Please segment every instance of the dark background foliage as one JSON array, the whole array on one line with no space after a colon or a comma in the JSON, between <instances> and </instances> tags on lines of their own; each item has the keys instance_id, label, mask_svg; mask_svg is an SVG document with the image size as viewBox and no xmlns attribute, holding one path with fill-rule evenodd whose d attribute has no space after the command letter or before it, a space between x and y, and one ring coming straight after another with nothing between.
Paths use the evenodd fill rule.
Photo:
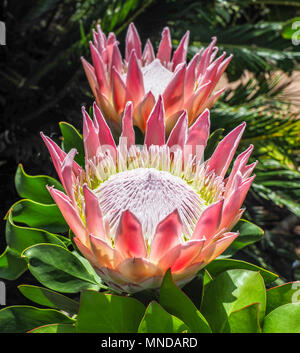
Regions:
<instances>
[{"instance_id":1,"label":"dark background foliage","mask_svg":"<svg viewBox=\"0 0 300 353\"><path fill-rule=\"evenodd\" d=\"M14 176L18 163L22 163L26 172L31 175L40 174L56 176L39 134L41 130L59 142L60 134L58 123L62 121L69 122L81 131L81 105L91 106L93 100L80 61L80 55L90 59L88 42L91 38L91 29L100 22L104 32L114 31L119 38L122 51L127 25L133 20L138 29L143 43L149 38L157 45L163 26L170 26L173 40L178 40L188 28L191 32L189 56L210 42L212 36L217 35L219 49L235 55L227 71L227 82L239 81L236 85L229 85L227 91L212 110L212 127L220 136L245 120L248 126L240 148L252 143L256 146L254 159L258 159L257 177L246 203L248 211L246 217L263 228L265 232L264 240L237 255L277 272L283 280L300 279L298 250L300 246L299 217L300 176L299 172L300 128L297 109L292 108L290 99L299 97L298 91L285 94L290 82L289 77L300 68L300 46L292 45L290 39L283 38L282 33L288 20L300 14L300 5L299 1L209 0L196 1L190 0L128 0L124 1L90 0L6 0L1 3L1 20L6 23L6 46L0 46L0 109L1 113L0 130L0 176L1 208L0 213L1 219L13 203L19 199L14 186ZM1 253L5 247L5 222L1 220ZM10 295L11 304L19 303L20 294ZM12 282L7 285L15 289L16 283ZM35 283L31 276L27 282Z\"/></svg>"}]
</instances>

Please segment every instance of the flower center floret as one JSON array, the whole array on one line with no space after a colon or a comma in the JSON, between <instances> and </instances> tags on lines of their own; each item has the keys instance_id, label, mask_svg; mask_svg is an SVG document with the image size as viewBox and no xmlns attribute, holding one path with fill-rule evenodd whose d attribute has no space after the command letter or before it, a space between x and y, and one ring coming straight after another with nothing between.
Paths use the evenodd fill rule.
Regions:
<instances>
[{"instance_id":1,"label":"flower center floret","mask_svg":"<svg viewBox=\"0 0 300 353\"><path fill-rule=\"evenodd\" d=\"M205 207L205 202L196 191L191 188L184 180L165 171L160 171L153 168L137 168L139 169L130 170L113 175L97 189L96 188L95 192L99 198L100 205L103 212L108 217L112 232L114 234L122 213L127 210L131 211L141 222L145 238L150 242L153 237L157 224L176 209L177 209L183 223L183 237L190 238L195 225Z\"/></svg>"},{"instance_id":2,"label":"flower center floret","mask_svg":"<svg viewBox=\"0 0 300 353\"><path fill-rule=\"evenodd\" d=\"M186 160L181 148L174 152L166 145L160 146L151 145L150 147L133 145L128 150L119 145L116 153L117 159L112 158L110 153L105 154L101 153L86 162L86 171L74 185L78 185L74 190L79 208L84 220L84 200L82 190L82 186L85 182L97 195L103 215L110 228L110 237L114 238L122 213L127 210L131 211L141 222L143 229L143 233L148 245L150 245L158 223L175 210L178 210L183 225L182 242L190 239L200 216L206 207L222 198L224 190L223 178L207 171L206 162L198 161L191 155Z\"/></svg>"}]
</instances>

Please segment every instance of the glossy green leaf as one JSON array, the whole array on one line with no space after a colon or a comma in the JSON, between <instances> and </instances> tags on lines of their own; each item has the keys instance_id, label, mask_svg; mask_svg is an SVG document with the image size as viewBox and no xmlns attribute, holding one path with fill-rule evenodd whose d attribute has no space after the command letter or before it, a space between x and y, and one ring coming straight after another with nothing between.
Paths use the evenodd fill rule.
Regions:
<instances>
[{"instance_id":1,"label":"glossy green leaf","mask_svg":"<svg viewBox=\"0 0 300 353\"><path fill-rule=\"evenodd\" d=\"M281 306L270 312L265 318L263 328L263 333L300 333L300 303L290 303Z\"/></svg>"},{"instance_id":2,"label":"glossy green leaf","mask_svg":"<svg viewBox=\"0 0 300 353\"><path fill-rule=\"evenodd\" d=\"M41 175L33 176L26 174L21 163L19 165L16 172L15 179L15 183L16 189L19 195L23 198L30 199L37 202L44 204L53 204L54 202L49 192L46 187L47 185L52 186L59 190L64 191L64 190L60 182L53 178L49 176Z\"/></svg>"},{"instance_id":3,"label":"glossy green leaf","mask_svg":"<svg viewBox=\"0 0 300 353\"><path fill-rule=\"evenodd\" d=\"M160 291L159 301L163 308L173 315L177 317L181 320L190 328L191 332L207 333L212 332L205 318L196 307L183 291L179 289L173 280L169 269L164 278Z\"/></svg>"},{"instance_id":4,"label":"glossy green leaf","mask_svg":"<svg viewBox=\"0 0 300 353\"><path fill-rule=\"evenodd\" d=\"M0 278L10 280L14 280L20 277L27 269L27 265L26 261L22 258L21 258L19 254L7 247L5 251L0 255Z\"/></svg>"},{"instance_id":5,"label":"glossy green leaf","mask_svg":"<svg viewBox=\"0 0 300 353\"><path fill-rule=\"evenodd\" d=\"M64 219L59 209L56 204L42 204L28 199L24 199L17 202L13 205L9 211L11 215L14 222L24 223L30 227L45 230L49 232L58 233L62 233L68 231L69 228Z\"/></svg>"},{"instance_id":6,"label":"glossy green leaf","mask_svg":"<svg viewBox=\"0 0 300 353\"><path fill-rule=\"evenodd\" d=\"M260 333L261 329L259 321L259 314L261 303L254 303L232 312L229 316L228 320L228 324L229 328L228 332L233 333Z\"/></svg>"},{"instance_id":7,"label":"glossy green leaf","mask_svg":"<svg viewBox=\"0 0 300 353\"><path fill-rule=\"evenodd\" d=\"M265 285L262 276L257 272L246 270L235 269L233 270L229 270L218 275L215 279L205 286L203 300L201 306L201 311L209 323L214 333L215 332L228 332L229 328L228 317L234 312L246 306L256 303L260 303L261 304L259 316L260 321L263 319L266 305L266 300Z\"/></svg>"},{"instance_id":8,"label":"glossy green leaf","mask_svg":"<svg viewBox=\"0 0 300 353\"><path fill-rule=\"evenodd\" d=\"M31 285L21 285L17 287L23 295L30 300L38 304L52 308L62 310L70 314L77 314L79 307L79 303L61 294L45 288Z\"/></svg>"},{"instance_id":9,"label":"glossy green leaf","mask_svg":"<svg viewBox=\"0 0 300 353\"><path fill-rule=\"evenodd\" d=\"M27 249L23 252L23 256L28 260L28 268L35 278L43 285L53 290L66 293L75 293L83 289L99 289L101 285L97 283L94 276L88 272L81 261L69 251L60 246L49 244L38 244Z\"/></svg>"},{"instance_id":10,"label":"glossy green leaf","mask_svg":"<svg viewBox=\"0 0 300 353\"><path fill-rule=\"evenodd\" d=\"M174 316L170 314L159 305L156 301L152 301L148 306L146 310L145 314L139 326L138 331L140 333L180 333L184 331L188 331L189 329L181 320Z\"/></svg>"},{"instance_id":11,"label":"glossy green leaf","mask_svg":"<svg viewBox=\"0 0 300 353\"><path fill-rule=\"evenodd\" d=\"M66 324L70 324L74 322L72 319L67 316L56 310L50 309L39 309L34 307L28 306L11 306L0 310L0 333L24 333L37 327L48 324L55 324L59 323Z\"/></svg>"},{"instance_id":12,"label":"glossy green leaf","mask_svg":"<svg viewBox=\"0 0 300 353\"><path fill-rule=\"evenodd\" d=\"M28 333L76 333L75 326L71 324L51 324L47 325L44 325L36 328L27 332Z\"/></svg>"},{"instance_id":13,"label":"glossy green leaf","mask_svg":"<svg viewBox=\"0 0 300 353\"><path fill-rule=\"evenodd\" d=\"M286 283L282 285L271 288L267 290L267 301L266 314L267 314L278 307L285 304L292 303L300 303L300 281L296 281L294 282Z\"/></svg>"},{"instance_id":14,"label":"glossy green leaf","mask_svg":"<svg viewBox=\"0 0 300 353\"><path fill-rule=\"evenodd\" d=\"M239 232L239 235L227 249L222 253L222 257L225 256L230 256L234 255L237 251L251 244L260 240L261 240L262 236L263 236L264 232L261 228L254 224L246 220L240 220L237 224L232 231L235 232Z\"/></svg>"},{"instance_id":15,"label":"glossy green leaf","mask_svg":"<svg viewBox=\"0 0 300 353\"><path fill-rule=\"evenodd\" d=\"M11 212L7 215L6 230L6 241L8 246L15 251L20 254L27 248L38 243L50 243L59 245L65 247L64 243L54 234L48 232L43 230L32 228L24 227L16 225L13 221L12 213Z\"/></svg>"},{"instance_id":16,"label":"glossy green leaf","mask_svg":"<svg viewBox=\"0 0 300 353\"><path fill-rule=\"evenodd\" d=\"M66 122L60 122L59 124L60 128L63 138L62 144L63 148L66 152L68 152L73 148L77 149L78 154L75 156L75 160L79 165L84 166L85 162L84 153L83 140L82 136L75 127L70 124Z\"/></svg>"},{"instance_id":17,"label":"glossy green leaf","mask_svg":"<svg viewBox=\"0 0 300 353\"><path fill-rule=\"evenodd\" d=\"M282 30L281 34L283 38L290 40L294 38L300 41L300 17L296 17L287 21L282 28Z\"/></svg>"},{"instance_id":18,"label":"glossy green leaf","mask_svg":"<svg viewBox=\"0 0 300 353\"><path fill-rule=\"evenodd\" d=\"M94 269L90 262L84 257L76 251L72 251L72 254L82 263L85 268L94 279L96 283L103 283L102 279L99 276Z\"/></svg>"},{"instance_id":19,"label":"glossy green leaf","mask_svg":"<svg viewBox=\"0 0 300 353\"><path fill-rule=\"evenodd\" d=\"M210 276L214 277L223 272L228 270L235 269L241 269L255 271L259 271L264 280L266 284L268 284L274 281L279 277L275 274L258 266L252 264L241 260L231 259L216 259L213 261L204 268L209 272Z\"/></svg>"},{"instance_id":20,"label":"glossy green leaf","mask_svg":"<svg viewBox=\"0 0 300 353\"><path fill-rule=\"evenodd\" d=\"M80 308L76 325L77 332L102 333L132 333L137 332L139 324L145 312L145 306L136 299L124 296L119 296L92 291L83 291L81 295Z\"/></svg>"}]
</instances>

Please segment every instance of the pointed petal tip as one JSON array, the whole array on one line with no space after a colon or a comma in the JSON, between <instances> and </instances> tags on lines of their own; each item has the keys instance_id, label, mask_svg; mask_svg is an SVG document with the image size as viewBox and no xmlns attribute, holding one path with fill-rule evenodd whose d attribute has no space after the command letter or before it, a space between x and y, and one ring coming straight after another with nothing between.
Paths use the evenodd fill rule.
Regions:
<instances>
[{"instance_id":1,"label":"pointed petal tip","mask_svg":"<svg viewBox=\"0 0 300 353\"><path fill-rule=\"evenodd\" d=\"M136 54L139 59L140 59L142 55L141 48L141 43L139 35L137 30L132 21L128 27L128 28L126 36L125 56L126 61L128 62L132 51L136 49Z\"/></svg>"},{"instance_id":2,"label":"pointed petal tip","mask_svg":"<svg viewBox=\"0 0 300 353\"><path fill-rule=\"evenodd\" d=\"M254 180L256 176L256 174L253 174L253 175L245 180L242 184L242 185L247 184L249 184L250 183L251 185Z\"/></svg>"},{"instance_id":3,"label":"pointed petal tip","mask_svg":"<svg viewBox=\"0 0 300 353\"><path fill-rule=\"evenodd\" d=\"M207 108L199 115L203 118L210 118L210 110Z\"/></svg>"},{"instance_id":4,"label":"pointed petal tip","mask_svg":"<svg viewBox=\"0 0 300 353\"><path fill-rule=\"evenodd\" d=\"M88 61L82 56L81 55L80 59L83 65L89 64L88 63Z\"/></svg>"},{"instance_id":5,"label":"pointed petal tip","mask_svg":"<svg viewBox=\"0 0 300 353\"><path fill-rule=\"evenodd\" d=\"M241 136L242 136L243 133L245 129L247 124L245 123L247 122L242 122L242 123L229 132L227 136L232 134L233 135L237 134Z\"/></svg>"},{"instance_id":6,"label":"pointed petal tip","mask_svg":"<svg viewBox=\"0 0 300 353\"><path fill-rule=\"evenodd\" d=\"M240 128L241 132L243 133L245 129L247 124L245 123L247 122L245 122L241 123L237 128Z\"/></svg>"},{"instance_id":7,"label":"pointed petal tip","mask_svg":"<svg viewBox=\"0 0 300 353\"><path fill-rule=\"evenodd\" d=\"M132 101L128 101L127 103L126 101L125 109L124 110L132 109L133 105Z\"/></svg>"},{"instance_id":8,"label":"pointed petal tip","mask_svg":"<svg viewBox=\"0 0 300 353\"><path fill-rule=\"evenodd\" d=\"M68 153L66 157L67 159L68 156L72 156L74 158L76 154L77 156L78 152L76 148L72 148Z\"/></svg>"},{"instance_id":9,"label":"pointed petal tip","mask_svg":"<svg viewBox=\"0 0 300 353\"><path fill-rule=\"evenodd\" d=\"M160 94L150 114L146 123L146 129L144 141L144 144L149 147L153 144L154 145L160 145L160 146L165 144L165 111L164 106L163 99Z\"/></svg>"}]
</instances>

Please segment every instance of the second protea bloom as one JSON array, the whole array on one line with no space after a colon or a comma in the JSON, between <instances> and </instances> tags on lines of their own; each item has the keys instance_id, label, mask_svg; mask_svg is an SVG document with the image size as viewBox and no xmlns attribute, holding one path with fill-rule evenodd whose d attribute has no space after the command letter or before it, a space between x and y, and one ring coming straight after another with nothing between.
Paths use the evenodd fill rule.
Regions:
<instances>
[{"instance_id":1,"label":"second protea bloom","mask_svg":"<svg viewBox=\"0 0 300 353\"><path fill-rule=\"evenodd\" d=\"M122 119L122 132L119 144L115 143L108 125L99 108L94 103L92 120L83 107L83 135L85 154L85 170L74 161L75 149L66 154L49 138L42 134L66 194L50 186L49 190L68 224L75 235L74 240L79 250L92 264L101 278L110 286L119 290L131 293L148 288L159 288L166 271L170 268L173 277L178 285L183 285L192 279L198 271L222 253L239 234L230 231L240 218L243 212L241 207L250 186L254 178L251 174L256 164L247 165L253 145L236 157L229 175L226 174L237 148L245 127L245 123L240 125L223 138L208 161L203 161L203 153L209 136L210 126L209 110L205 110L189 129L187 112L182 113L166 141L163 99L160 95L146 123L144 146L135 146L135 134L133 128L133 106L131 102L127 103Z\"/></svg>"},{"instance_id":2,"label":"second protea bloom","mask_svg":"<svg viewBox=\"0 0 300 353\"><path fill-rule=\"evenodd\" d=\"M186 63L189 38L189 32L185 33L173 55L170 31L168 27L163 30L162 37L156 55L150 41L148 39L142 52L141 41L135 26L131 23L128 29L126 38L125 59L122 58L115 35L111 33L106 37L99 26L93 32L93 41L90 45L93 66L82 58L82 62L90 85L98 105L111 126L117 129L121 127L123 114L126 102L133 101L133 119L134 125L138 126L142 132L145 132L147 119L159 95L163 96L164 104L166 133L169 134L183 110L187 111L189 127L203 111L213 105L222 93L224 89L214 92L215 87L230 61L232 56L227 57L225 52L216 58L218 49L215 45L217 38L213 38L211 43L206 49L202 48L191 60L188 64Z\"/></svg>"}]
</instances>

